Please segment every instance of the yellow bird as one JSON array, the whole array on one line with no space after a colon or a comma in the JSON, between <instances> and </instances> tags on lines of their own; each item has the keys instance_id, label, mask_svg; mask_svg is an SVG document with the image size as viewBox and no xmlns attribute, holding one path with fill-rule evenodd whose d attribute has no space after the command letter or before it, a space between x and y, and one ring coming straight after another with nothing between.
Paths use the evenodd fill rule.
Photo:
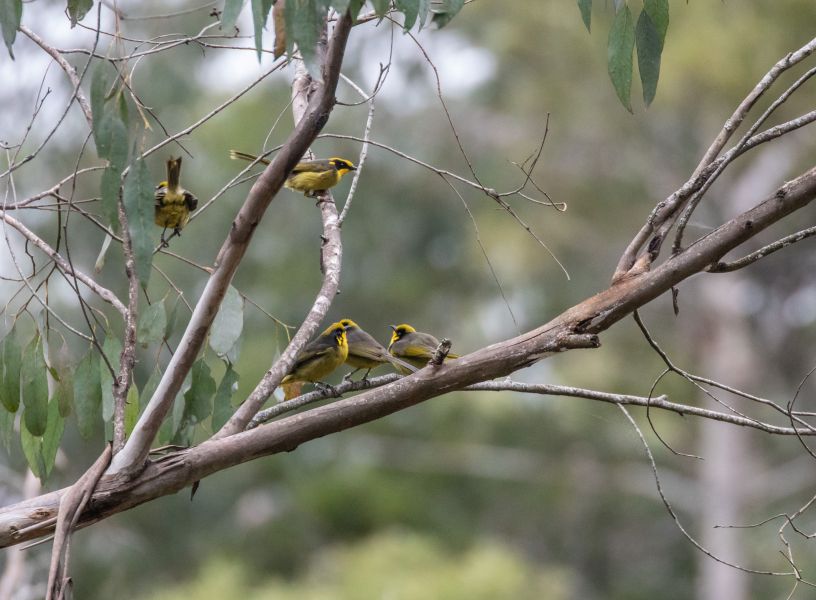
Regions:
<instances>
[{"instance_id":1,"label":"yellow bird","mask_svg":"<svg viewBox=\"0 0 816 600\"><path fill-rule=\"evenodd\" d=\"M372 336L361 328L351 319L346 318L339 321L345 328L348 345L348 355L345 362L356 370L349 373L348 378L362 368L367 370L362 379L366 380L371 370L381 365L391 363L398 372L414 372L418 370L410 364L388 353L386 349Z\"/></svg>"},{"instance_id":2,"label":"yellow bird","mask_svg":"<svg viewBox=\"0 0 816 600\"><path fill-rule=\"evenodd\" d=\"M298 354L294 364L288 375L282 379L281 384L284 388L286 399L291 399L290 389L295 389L298 393L300 386L289 385L305 382L322 383L322 379L344 363L348 355L348 346L345 327L339 322L333 323L316 338L307 344Z\"/></svg>"},{"instance_id":3,"label":"yellow bird","mask_svg":"<svg viewBox=\"0 0 816 600\"><path fill-rule=\"evenodd\" d=\"M172 228L175 234L180 236L181 229L187 224L191 212L195 210L198 204L198 199L190 192L180 187L180 174L182 159L170 157L167 161L167 180L159 183L155 190L155 213L154 220L156 225L164 228L161 235L161 245L166 248L168 244L165 238L166 229Z\"/></svg>"},{"instance_id":4,"label":"yellow bird","mask_svg":"<svg viewBox=\"0 0 816 600\"><path fill-rule=\"evenodd\" d=\"M284 184L287 188L302 192L307 196L313 196L318 192L324 191L338 184L343 176L350 171L354 171L358 168L351 162L343 158L334 157L327 159L304 161L298 163L287 177ZM230 158L235 159L241 159L254 162L258 157L254 155L230 149ZM271 160L260 157L259 162L269 164Z\"/></svg>"},{"instance_id":5,"label":"yellow bird","mask_svg":"<svg viewBox=\"0 0 816 600\"><path fill-rule=\"evenodd\" d=\"M441 342L431 334L419 332L413 327L407 324L402 324L397 326L391 326L393 332L388 349L390 354L409 363L418 369L424 368ZM460 356L449 352L446 359L454 359Z\"/></svg>"}]
</instances>

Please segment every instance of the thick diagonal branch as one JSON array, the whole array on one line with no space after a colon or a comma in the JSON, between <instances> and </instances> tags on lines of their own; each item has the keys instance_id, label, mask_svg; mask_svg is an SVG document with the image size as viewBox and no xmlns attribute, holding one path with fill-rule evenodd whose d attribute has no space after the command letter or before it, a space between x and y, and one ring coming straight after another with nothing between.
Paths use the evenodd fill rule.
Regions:
<instances>
[{"instance_id":1,"label":"thick diagonal branch","mask_svg":"<svg viewBox=\"0 0 816 600\"><path fill-rule=\"evenodd\" d=\"M604 331L639 307L649 302L689 277L702 271L754 235L816 199L816 172L816 167L781 187L777 192L750 210L727 222L653 270L615 285L576 305L541 327L511 339L484 348L434 368L426 368L385 386L224 438L210 441L149 465L133 479L104 477L80 525L93 522L164 495L173 493L215 472L264 456L293 450L305 442L372 421L427 400L476 383L507 375L558 352L597 345L596 334ZM61 491L0 509L0 547L43 536L51 532Z\"/></svg>"}]
</instances>

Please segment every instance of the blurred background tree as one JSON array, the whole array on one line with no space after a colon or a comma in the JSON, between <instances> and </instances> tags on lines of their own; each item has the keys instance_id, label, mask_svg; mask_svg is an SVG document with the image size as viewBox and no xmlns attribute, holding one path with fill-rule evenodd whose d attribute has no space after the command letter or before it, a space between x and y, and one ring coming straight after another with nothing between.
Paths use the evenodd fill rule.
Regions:
<instances>
[{"instance_id":1,"label":"blurred background tree","mask_svg":"<svg viewBox=\"0 0 816 600\"><path fill-rule=\"evenodd\" d=\"M406 35L388 21L367 24L365 34L351 37L343 73L369 91L392 48L391 71L378 98L372 137L442 169L469 173L437 95L436 80L418 42L436 66L447 107L480 178L498 190L514 188L523 177L512 163L523 161L537 149L549 117L549 132L534 177L554 201L569 204L566 213L519 200L513 205L570 272L567 280L556 262L484 194L463 188L461 200L438 176L373 146L343 231L344 264L341 288L327 321L349 316L385 342L388 324L406 322L454 341L454 352L464 353L527 330L607 285L622 250L654 204L684 182L732 109L773 62L810 40L815 7L805 0L781 3L679 3L673 9L657 95L648 111L636 100L633 117L622 108L606 75L605 34L615 14L611 3L595 6L591 36L572 3L470 2L447 28ZM184 598L582 598L586 599L719 598L725 584L730 598L783 597L793 585L788 579L744 575L712 562L689 544L662 506L639 440L616 408L583 400L470 392L446 396L364 426L302 446L295 452L251 462L205 479L192 504L186 492L150 503L76 533L73 549L75 598ZM816 317L812 277L814 258L806 241L736 274L696 278L680 286L680 315L673 317L670 299L660 299L641 313L678 365L785 403L811 366ZM796 508L810 496L812 463L795 441L651 412L655 427L675 449L703 455L705 462L678 456L656 442L653 446L666 493L693 536L706 536L734 562L762 570L787 570L774 533L780 523L754 529L712 531L712 525L745 525ZM320 223L311 202L286 192L266 215L233 284L264 309L245 308L244 335L235 367L241 377L233 401L244 398L288 339L282 323L299 324L319 285L318 255ZM273 60L268 55L183 45L139 63L132 83L169 131L178 131L259 75ZM252 152L281 143L288 134L291 71L275 75L186 138L185 182L205 199L240 169L227 158L230 147ZM575 359L555 357L518 374L521 381L562 383L646 396L664 365L628 319L604 335L604 347ZM690 226L700 233L775 189L783 179L809 166L814 140L804 131L743 161L721 178ZM0 60L0 139L18 139L50 59L24 37L14 46L16 61ZM172 251L200 264L210 264L249 185L232 188L172 243ZM127 35L140 40L171 33L195 34L214 19L193 2L119 2L116 6L134 17L178 10L178 17L124 20ZM16 173L16 193L23 198L74 167L86 126L76 111L63 123L62 143ZM68 420L51 486L70 484L92 460L104 434L100 426L92 444L81 441L75 422ZM63 27L62 7L33 1L25 6L32 27L61 49L80 46L92 33ZM161 253L154 259L192 303L204 284L202 272ZM70 251L76 264L93 265L105 235L87 222L76 222ZM19 499L26 459L14 443L3 463L2 505ZM368 107L339 105L324 132L360 136ZM357 156L359 143L324 136L312 146L319 156ZM691 404L700 392L679 377L668 377L655 390ZM162 352L155 343L138 363L134 381L143 391ZM27 551L28 579L37 583L47 565L48 547ZM120 257L110 252L99 282L122 290ZM71 93L62 73L52 67L43 86L63 95ZM809 110L807 94L782 107L783 118ZM149 291L170 305L174 292L156 276ZM77 197L95 197L98 180L78 180ZM165 156L160 152L147 160L153 179L160 179ZM360 96L341 81L337 100L352 105ZM812 384L804 384L798 407L813 411ZM796 543L801 566L816 560L812 547ZM36 223L43 238L52 239L52 214ZM253 29L246 9L237 20L241 35ZM148 147L165 136L156 126L146 134ZM206 356L218 381L224 371L219 360ZM812 222L813 206L796 215L797 223ZM0 296L11 301L12 284L0 282ZM44 117L60 104L45 102Z\"/></svg>"}]
</instances>

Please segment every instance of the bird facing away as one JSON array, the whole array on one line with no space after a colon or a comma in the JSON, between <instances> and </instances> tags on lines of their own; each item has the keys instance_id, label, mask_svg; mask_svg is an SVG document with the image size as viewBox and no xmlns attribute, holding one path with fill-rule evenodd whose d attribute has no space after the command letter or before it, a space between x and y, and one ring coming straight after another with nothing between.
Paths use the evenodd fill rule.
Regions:
<instances>
[{"instance_id":1,"label":"bird facing away","mask_svg":"<svg viewBox=\"0 0 816 600\"><path fill-rule=\"evenodd\" d=\"M407 324L402 324L397 326L391 326L393 332L388 349L390 354L412 365L418 369L424 368L441 342L431 334L419 332L413 327ZM459 358L457 354L449 353L445 360Z\"/></svg>"},{"instance_id":2,"label":"bird facing away","mask_svg":"<svg viewBox=\"0 0 816 600\"><path fill-rule=\"evenodd\" d=\"M345 318L339 321L345 328L348 345L348 355L345 362L355 369L347 376L349 377L361 369L368 369L362 379L367 378L371 370L383 364L390 363L400 373L402 368L407 373L417 371L412 365L388 353L386 349L372 336L361 328L353 320Z\"/></svg>"},{"instance_id":3,"label":"bird facing away","mask_svg":"<svg viewBox=\"0 0 816 600\"><path fill-rule=\"evenodd\" d=\"M171 227L176 235L180 235L181 230L187 224L191 212L195 210L198 204L198 199L190 192L180 187L180 174L182 159L170 157L167 161L167 179L156 186L154 197L155 203L155 211L154 220L155 224L163 228L161 236L161 244L163 248L168 246L165 235L167 229Z\"/></svg>"},{"instance_id":4,"label":"bird facing away","mask_svg":"<svg viewBox=\"0 0 816 600\"><path fill-rule=\"evenodd\" d=\"M343 364L348 355L348 345L344 326L338 322L333 323L316 338L307 344L298 354L294 364L288 375L282 379L281 383L284 388L286 400L290 395L286 385L302 382L322 383L321 380ZM299 386L290 389L299 390Z\"/></svg>"},{"instance_id":5,"label":"bird facing away","mask_svg":"<svg viewBox=\"0 0 816 600\"><path fill-rule=\"evenodd\" d=\"M343 158L333 157L328 159L302 161L297 163L285 181L284 186L290 189L302 192L307 196L313 196L338 184L344 175L349 172L358 169L353 163ZM230 149L230 158L235 159L241 159L249 161L259 160L263 164L270 164L270 159L260 158L254 155Z\"/></svg>"}]
</instances>

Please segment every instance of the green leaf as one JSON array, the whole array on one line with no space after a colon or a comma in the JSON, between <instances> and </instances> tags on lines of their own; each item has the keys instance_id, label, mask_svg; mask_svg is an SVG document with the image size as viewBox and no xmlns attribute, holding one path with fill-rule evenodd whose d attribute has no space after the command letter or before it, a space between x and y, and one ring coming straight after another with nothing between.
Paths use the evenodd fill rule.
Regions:
<instances>
[{"instance_id":1,"label":"green leaf","mask_svg":"<svg viewBox=\"0 0 816 600\"><path fill-rule=\"evenodd\" d=\"M588 31L591 32L591 18L592 0L576 0L581 14L581 17Z\"/></svg>"},{"instance_id":2,"label":"green leaf","mask_svg":"<svg viewBox=\"0 0 816 600\"><path fill-rule=\"evenodd\" d=\"M219 357L226 356L242 334L243 323L244 301L235 287L229 286L212 326L210 334L209 344Z\"/></svg>"},{"instance_id":3,"label":"green leaf","mask_svg":"<svg viewBox=\"0 0 816 600\"><path fill-rule=\"evenodd\" d=\"M102 349L107 361L100 361L100 386L102 397L102 417L104 422L111 422L114 414L114 397L113 386L114 378L107 363L111 364L118 377L118 367L120 363L122 348L121 342L113 335L109 334L106 338L103 344Z\"/></svg>"},{"instance_id":4,"label":"green leaf","mask_svg":"<svg viewBox=\"0 0 816 600\"><path fill-rule=\"evenodd\" d=\"M12 47L16 37L16 33L21 21L22 9L22 0L0 0L0 28L5 43L11 58L14 59Z\"/></svg>"},{"instance_id":5,"label":"green leaf","mask_svg":"<svg viewBox=\"0 0 816 600\"><path fill-rule=\"evenodd\" d=\"M117 231L119 227L118 210L119 194L121 179L121 170L108 165L104 171L101 180L101 210L108 223Z\"/></svg>"},{"instance_id":6,"label":"green leaf","mask_svg":"<svg viewBox=\"0 0 816 600\"><path fill-rule=\"evenodd\" d=\"M0 442L5 448L8 453L11 448L11 441L14 435L14 428L15 414L1 408L0 409Z\"/></svg>"},{"instance_id":7,"label":"green leaf","mask_svg":"<svg viewBox=\"0 0 816 600\"><path fill-rule=\"evenodd\" d=\"M98 148L99 144L96 137L104 113L105 99L109 91L111 84L110 70L106 61L100 61L94 68L91 81L91 90L90 94L95 142Z\"/></svg>"},{"instance_id":8,"label":"green leaf","mask_svg":"<svg viewBox=\"0 0 816 600\"><path fill-rule=\"evenodd\" d=\"M93 6L93 0L68 0L67 9L71 22L71 28L75 27L78 21L81 21Z\"/></svg>"},{"instance_id":9,"label":"green leaf","mask_svg":"<svg viewBox=\"0 0 816 600\"><path fill-rule=\"evenodd\" d=\"M385 16L390 8L391 3L390 0L372 0L373 7L377 16L381 17Z\"/></svg>"},{"instance_id":10,"label":"green leaf","mask_svg":"<svg viewBox=\"0 0 816 600\"><path fill-rule=\"evenodd\" d=\"M151 271L153 252L153 244L151 234L153 230L154 196L153 184L143 159L138 158L130 165L130 171L125 183L123 195L124 206L128 219L128 224L136 267L136 273L143 287L147 287Z\"/></svg>"},{"instance_id":11,"label":"green leaf","mask_svg":"<svg viewBox=\"0 0 816 600\"><path fill-rule=\"evenodd\" d=\"M661 55L663 46L660 33L645 9L640 14L636 28L636 42L639 72L642 86L644 103L648 106L654 99L660 72Z\"/></svg>"},{"instance_id":12,"label":"green leaf","mask_svg":"<svg viewBox=\"0 0 816 600\"><path fill-rule=\"evenodd\" d=\"M633 52L635 41L634 26L632 14L630 8L626 5L616 13L608 39L608 71L615 90L622 104L628 111L632 113L630 97L633 67Z\"/></svg>"},{"instance_id":13,"label":"green leaf","mask_svg":"<svg viewBox=\"0 0 816 600\"><path fill-rule=\"evenodd\" d=\"M403 27L406 32L413 28L414 24L415 24L420 11L420 0L395 0L395 6L397 10L403 13L405 17Z\"/></svg>"},{"instance_id":14,"label":"green leaf","mask_svg":"<svg viewBox=\"0 0 816 600\"><path fill-rule=\"evenodd\" d=\"M53 356L52 362L58 374L57 381L56 396L58 403L60 415L65 418L71 414L73 405L73 374L75 369L71 361L71 357L70 350L64 341L61 347Z\"/></svg>"},{"instance_id":15,"label":"green leaf","mask_svg":"<svg viewBox=\"0 0 816 600\"><path fill-rule=\"evenodd\" d=\"M222 12L219 27L223 30L229 30L233 29L244 4L244 0L225 0L224 8Z\"/></svg>"},{"instance_id":16,"label":"green leaf","mask_svg":"<svg viewBox=\"0 0 816 600\"><path fill-rule=\"evenodd\" d=\"M459 12L464 7L464 0L443 0L441 8L434 9L434 13L432 21L440 29L447 25Z\"/></svg>"},{"instance_id":17,"label":"green leaf","mask_svg":"<svg viewBox=\"0 0 816 600\"><path fill-rule=\"evenodd\" d=\"M101 413L102 397L100 375L100 356L92 347L77 366L74 376L74 388L75 410L77 418L77 423L80 435L85 439L89 439L93 433L95 428L101 421Z\"/></svg>"},{"instance_id":18,"label":"green leaf","mask_svg":"<svg viewBox=\"0 0 816 600\"><path fill-rule=\"evenodd\" d=\"M239 376L237 372L233 370L232 365L226 361L226 370L222 379L216 391L213 404L212 425L213 431L218 431L229 419L233 413L233 408L231 403L231 399L239 380Z\"/></svg>"},{"instance_id":19,"label":"green leaf","mask_svg":"<svg viewBox=\"0 0 816 600\"><path fill-rule=\"evenodd\" d=\"M138 419L140 410L138 389L134 383L132 383L128 391L124 415L124 422L126 435L130 435Z\"/></svg>"},{"instance_id":20,"label":"green leaf","mask_svg":"<svg viewBox=\"0 0 816 600\"><path fill-rule=\"evenodd\" d=\"M258 60L260 62L262 55L263 42L262 33L267 20L271 3L263 0L251 0L251 5L253 21L255 44Z\"/></svg>"},{"instance_id":21,"label":"green leaf","mask_svg":"<svg viewBox=\"0 0 816 600\"><path fill-rule=\"evenodd\" d=\"M137 338L142 346L146 348L149 344L163 340L167 324L167 317L164 304L164 299L147 307L140 316L137 328Z\"/></svg>"},{"instance_id":22,"label":"green leaf","mask_svg":"<svg viewBox=\"0 0 816 600\"><path fill-rule=\"evenodd\" d=\"M22 358L22 351L13 328L3 340L0 350L0 401L5 408L12 413L17 412L20 402L20 373Z\"/></svg>"},{"instance_id":23,"label":"green leaf","mask_svg":"<svg viewBox=\"0 0 816 600\"><path fill-rule=\"evenodd\" d=\"M48 391L45 360L43 354L42 340L38 332L34 337L23 352L23 360L21 370L21 394L24 406L23 421L28 432L35 436L41 436L45 433L48 415Z\"/></svg>"},{"instance_id":24,"label":"green leaf","mask_svg":"<svg viewBox=\"0 0 816 600\"><path fill-rule=\"evenodd\" d=\"M167 318L167 323L165 337L169 340L174 333L178 324L181 301L181 296L177 296L176 300Z\"/></svg>"},{"instance_id":25,"label":"green leaf","mask_svg":"<svg viewBox=\"0 0 816 600\"><path fill-rule=\"evenodd\" d=\"M350 11L352 19L356 20L357 17L362 7L366 2L363 0L332 0L331 4L336 11L340 14L344 14L348 11Z\"/></svg>"},{"instance_id":26,"label":"green leaf","mask_svg":"<svg viewBox=\"0 0 816 600\"><path fill-rule=\"evenodd\" d=\"M145 399L145 403L149 402L158 386L162 375L160 369L154 369L144 386L140 395L141 397Z\"/></svg>"},{"instance_id":27,"label":"green leaf","mask_svg":"<svg viewBox=\"0 0 816 600\"><path fill-rule=\"evenodd\" d=\"M25 427L21 428L21 445L30 469L43 483L52 471L61 439L64 431L64 420L59 413L59 408L56 401L51 401L48 406L47 413L47 426L42 436L34 436Z\"/></svg>"},{"instance_id":28,"label":"green leaf","mask_svg":"<svg viewBox=\"0 0 816 600\"><path fill-rule=\"evenodd\" d=\"M643 11L647 13L651 19L659 33L662 45L665 39L669 23L669 0L644 0Z\"/></svg>"},{"instance_id":29,"label":"green leaf","mask_svg":"<svg viewBox=\"0 0 816 600\"><path fill-rule=\"evenodd\" d=\"M285 17L287 48L290 52L296 43L308 71L315 80L321 80L322 76L316 58L316 48L329 5L331 0L286 0L285 9Z\"/></svg>"},{"instance_id":30,"label":"green leaf","mask_svg":"<svg viewBox=\"0 0 816 600\"><path fill-rule=\"evenodd\" d=\"M95 133L95 140L98 157L108 159L110 166L123 170L127 163L128 149L128 135L127 128L119 113L108 104L103 111L99 126Z\"/></svg>"},{"instance_id":31,"label":"green leaf","mask_svg":"<svg viewBox=\"0 0 816 600\"><path fill-rule=\"evenodd\" d=\"M216 390L216 385L215 381L211 375L211 370L203 358L195 362L192 367L191 372L192 377L190 389L184 395L187 410L196 422L200 422L209 417L212 412L213 406L213 396Z\"/></svg>"}]
</instances>

